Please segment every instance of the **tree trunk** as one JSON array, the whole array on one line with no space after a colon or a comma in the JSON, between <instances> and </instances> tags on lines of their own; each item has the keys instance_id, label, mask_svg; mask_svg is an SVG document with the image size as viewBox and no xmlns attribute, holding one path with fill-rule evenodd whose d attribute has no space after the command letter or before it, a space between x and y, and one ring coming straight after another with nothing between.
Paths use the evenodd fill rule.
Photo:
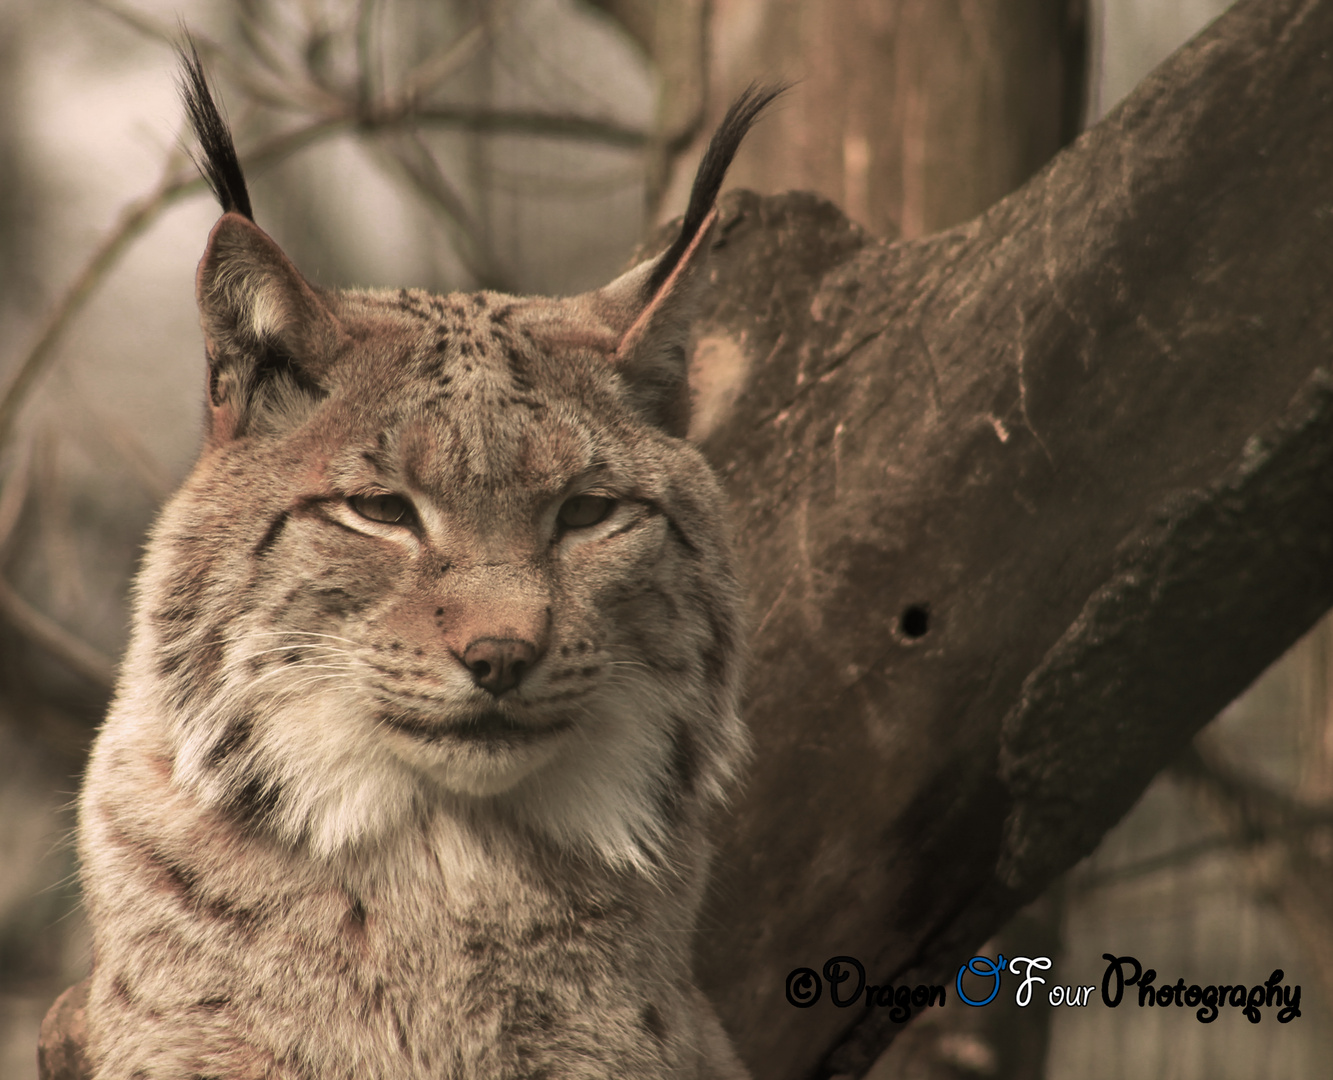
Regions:
<instances>
[{"instance_id":1,"label":"tree trunk","mask_svg":"<svg viewBox=\"0 0 1333 1080\"><path fill-rule=\"evenodd\" d=\"M1020 906L1089 850L1190 737L1333 604L1333 380L1329 376L1333 144L1316 137L1333 91L1333 2L1244 2L1176 56L1025 188L970 224L920 242L887 244L870 238L812 196L730 200L713 305L701 329L699 364L711 386L700 417L708 451L728 483L752 599L755 660L747 712L760 749L738 816L722 833L700 972L756 1076L789 1078L861 1072L894 1032L885 1009L792 1008L783 997L787 972L845 953L863 961L871 984L942 981Z\"/></svg>"},{"instance_id":2,"label":"tree trunk","mask_svg":"<svg viewBox=\"0 0 1333 1080\"><path fill-rule=\"evenodd\" d=\"M854 220L880 236L916 238L974 217L1024 182L1077 134L1083 111L1086 49L1085 0L975 0L963 4L934 0L712 0L709 109L697 145L680 163L666 207L684 206L684 193L705 140L730 100L754 78L794 80L796 89L758 128L734 167L732 183L764 193L809 189L834 200Z\"/></svg>"}]
</instances>

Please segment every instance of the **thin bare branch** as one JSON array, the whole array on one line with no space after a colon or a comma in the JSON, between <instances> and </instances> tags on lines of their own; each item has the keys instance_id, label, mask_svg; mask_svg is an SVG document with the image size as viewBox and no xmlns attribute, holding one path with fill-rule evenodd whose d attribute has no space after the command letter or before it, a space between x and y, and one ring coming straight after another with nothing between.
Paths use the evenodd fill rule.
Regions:
<instances>
[{"instance_id":1,"label":"thin bare branch","mask_svg":"<svg viewBox=\"0 0 1333 1080\"><path fill-rule=\"evenodd\" d=\"M190 37L201 54L208 58L210 65L224 70L229 80L252 99L276 109L290 110L298 104L293 97L300 97L299 88L291 87L285 82L268 85L257 79L245 68L233 62L228 53L221 45L207 36L191 30ZM183 31L179 25L166 23L117 0L83 0L88 4L118 20L153 41L174 50L180 46Z\"/></svg>"},{"instance_id":2,"label":"thin bare branch","mask_svg":"<svg viewBox=\"0 0 1333 1080\"><path fill-rule=\"evenodd\" d=\"M374 99L377 74L372 39L376 6L375 0L357 0L357 11L355 45L357 80L357 106L364 108Z\"/></svg>"},{"instance_id":3,"label":"thin bare branch","mask_svg":"<svg viewBox=\"0 0 1333 1080\"><path fill-rule=\"evenodd\" d=\"M652 137L649 132L608 120L593 119L575 114L547 112L540 110L512 110L465 106L431 106L413 109L408 103L390 106L380 113L367 116L361 121L373 126L386 127L409 122L423 126L446 127L487 134L511 134L591 142L636 149L647 145Z\"/></svg>"},{"instance_id":4,"label":"thin bare branch","mask_svg":"<svg viewBox=\"0 0 1333 1080\"><path fill-rule=\"evenodd\" d=\"M493 171L488 178L488 186L492 192L525 198L574 200L604 198L624 191L642 180L642 168L640 162L631 160L622 165L599 170L596 175L575 177L547 174L539 171L529 172L508 168Z\"/></svg>"},{"instance_id":5,"label":"thin bare branch","mask_svg":"<svg viewBox=\"0 0 1333 1080\"><path fill-rule=\"evenodd\" d=\"M295 71L283 57L268 33L255 0L237 0L238 28L250 51L263 66L283 83L290 83L295 75Z\"/></svg>"},{"instance_id":6,"label":"thin bare branch","mask_svg":"<svg viewBox=\"0 0 1333 1080\"><path fill-rule=\"evenodd\" d=\"M6 580L0 577L0 612L21 633L58 658L69 667L105 689L110 689L114 684L116 664L110 658L61 626L18 594Z\"/></svg>"},{"instance_id":7,"label":"thin bare branch","mask_svg":"<svg viewBox=\"0 0 1333 1080\"><path fill-rule=\"evenodd\" d=\"M164 22L118 0L83 0L88 4L106 13L144 36L173 48L179 44L181 33L178 25ZM200 52L211 60L220 59L225 62L225 55L218 44L205 36L192 35Z\"/></svg>"},{"instance_id":8,"label":"thin bare branch","mask_svg":"<svg viewBox=\"0 0 1333 1080\"><path fill-rule=\"evenodd\" d=\"M305 148L318 142L327 137L350 128L357 122L351 112L321 117L289 131L272 136L240 156L243 164L249 172L256 172L268 167Z\"/></svg>"},{"instance_id":9,"label":"thin bare branch","mask_svg":"<svg viewBox=\"0 0 1333 1080\"><path fill-rule=\"evenodd\" d=\"M7 443L20 408L41 374L54 357L56 346L76 315L134 239L152 224L165 208L184 195L203 188L203 181L197 177L186 179L179 172L180 154L173 152L163 179L152 191L128 204L122 211L115 225L70 284L48 317L35 342L0 395L0 447Z\"/></svg>"},{"instance_id":10,"label":"thin bare branch","mask_svg":"<svg viewBox=\"0 0 1333 1080\"><path fill-rule=\"evenodd\" d=\"M32 439L24 439L18 449L17 459L5 475L0 490L0 559L4 555L14 534L25 503L30 484L33 444Z\"/></svg>"},{"instance_id":11,"label":"thin bare branch","mask_svg":"<svg viewBox=\"0 0 1333 1080\"><path fill-rule=\"evenodd\" d=\"M77 554L76 539L70 520L70 487L60 460L61 444L54 427L49 422L42 425L35 440L34 475L39 496L34 506L37 529L34 545L45 568L45 577L50 589L50 604L59 610L81 612L87 605L86 579Z\"/></svg>"},{"instance_id":12,"label":"thin bare branch","mask_svg":"<svg viewBox=\"0 0 1333 1080\"><path fill-rule=\"evenodd\" d=\"M441 48L414 67L404 78L401 92L405 100L416 101L428 94L475 57L493 32L494 23L481 20L456 39ZM507 18L512 5L508 5L501 17Z\"/></svg>"},{"instance_id":13,"label":"thin bare branch","mask_svg":"<svg viewBox=\"0 0 1333 1080\"><path fill-rule=\"evenodd\" d=\"M72 395L68 408L78 411L77 416L67 429L74 441L90 453L104 453L108 450L124 463L128 471L144 490L156 500L161 501L171 494L174 484L167 471L136 433L128 426L104 414L78 395Z\"/></svg>"},{"instance_id":14,"label":"thin bare branch","mask_svg":"<svg viewBox=\"0 0 1333 1080\"><path fill-rule=\"evenodd\" d=\"M1333 803L1319 804L1309 803L1257 776L1247 774L1214 745L1196 740L1187 753L1176 763L1175 771L1183 778L1206 791L1217 807L1227 808L1237 838L1263 837L1273 833L1320 827L1333 823Z\"/></svg>"},{"instance_id":15,"label":"thin bare branch","mask_svg":"<svg viewBox=\"0 0 1333 1080\"><path fill-rule=\"evenodd\" d=\"M370 147L375 158L396 176L406 179L440 220L452 238L455 253L473 279L484 287L510 292L496 266L496 262L464 201L445 175L430 150L415 133L373 140Z\"/></svg>"},{"instance_id":16,"label":"thin bare branch","mask_svg":"<svg viewBox=\"0 0 1333 1080\"><path fill-rule=\"evenodd\" d=\"M469 244L475 246L479 241L476 223L462 197L448 180L435 157L417 133L406 133L398 137L380 141L418 191L423 194L436 210L442 212L448 225L464 234Z\"/></svg>"},{"instance_id":17,"label":"thin bare branch","mask_svg":"<svg viewBox=\"0 0 1333 1080\"><path fill-rule=\"evenodd\" d=\"M1251 878L1267 901L1275 903L1317 962L1313 966L1326 990L1333 991L1333 979L1325 965L1333 962L1333 924L1330 920L1327 899L1333 879L1333 865L1319 840L1333 821L1333 803L1309 803L1293 793L1249 773L1219 747L1196 739L1190 752L1176 767L1176 772L1196 789L1224 829L1225 839L1232 851L1248 853ZM1266 842L1277 841L1276 853Z\"/></svg>"}]
</instances>

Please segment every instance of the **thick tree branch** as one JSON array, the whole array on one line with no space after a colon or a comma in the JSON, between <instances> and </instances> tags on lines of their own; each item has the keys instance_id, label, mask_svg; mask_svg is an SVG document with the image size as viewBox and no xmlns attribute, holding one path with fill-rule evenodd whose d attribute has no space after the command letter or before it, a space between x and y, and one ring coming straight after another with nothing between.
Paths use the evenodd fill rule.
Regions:
<instances>
[{"instance_id":1,"label":"thick tree branch","mask_svg":"<svg viewBox=\"0 0 1333 1080\"><path fill-rule=\"evenodd\" d=\"M893 1033L882 1010L794 1009L783 999L786 972L847 953L865 962L871 983L943 979L1022 904L1086 852L1198 729L1333 604L1333 466L1329 387L1333 143L1320 137L1333 93L1333 4L1322 0L1242 2L1024 188L972 223L918 243L876 243L807 197L733 200L701 348L732 404L712 413L706 445L730 486L753 602L755 664L748 714L760 751L736 821L724 834L699 967L756 1076L790 1078L860 1072Z\"/></svg>"}]
</instances>

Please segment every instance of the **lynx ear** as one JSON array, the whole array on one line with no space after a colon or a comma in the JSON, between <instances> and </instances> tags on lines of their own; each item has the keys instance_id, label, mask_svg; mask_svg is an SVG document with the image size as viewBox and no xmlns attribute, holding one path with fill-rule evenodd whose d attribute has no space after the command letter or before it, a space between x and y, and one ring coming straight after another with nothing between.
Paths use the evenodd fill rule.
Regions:
<instances>
[{"instance_id":1,"label":"lynx ear","mask_svg":"<svg viewBox=\"0 0 1333 1080\"><path fill-rule=\"evenodd\" d=\"M196 291L209 361L210 440L219 443L246 433L260 420L272 427L325 395L324 379L343 335L339 324L275 242L254 223L247 187L230 131L213 98L196 49L188 37L180 50L182 98L202 151L198 166L225 212L212 231L197 273Z\"/></svg>"},{"instance_id":2,"label":"lynx ear","mask_svg":"<svg viewBox=\"0 0 1333 1080\"><path fill-rule=\"evenodd\" d=\"M196 288L209 363L210 438L219 442L244 434L259 420L276 421L279 414L320 399L326 394L326 377L340 347L341 326L275 242L250 220L232 211L217 221L198 269Z\"/></svg>"},{"instance_id":3,"label":"lynx ear","mask_svg":"<svg viewBox=\"0 0 1333 1080\"><path fill-rule=\"evenodd\" d=\"M672 435L683 436L689 425L688 348L692 324L698 308L706 278L716 215L713 209L694 236L693 241L661 282L657 283L666 255L640 264L590 297L599 320L618 334L618 343L612 360L637 411Z\"/></svg>"},{"instance_id":4,"label":"lynx ear","mask_svg":"<svg viewBox=\"0 0 1333 1080\"><path fill-rule=\"evenodd\" d=\"M689 425L688 349L690 329L702 296L717 218L716 198L728 168L744 137L762 110L785 89L781 86L759 87L751 86L732 104L708 146L693 183L689 203L677 238L661 256L641 264L603 288L584 297L598 320L611 329L619 341L613 359L636 409L672 435L683 436Z\"/></svg>"}]
</instances>

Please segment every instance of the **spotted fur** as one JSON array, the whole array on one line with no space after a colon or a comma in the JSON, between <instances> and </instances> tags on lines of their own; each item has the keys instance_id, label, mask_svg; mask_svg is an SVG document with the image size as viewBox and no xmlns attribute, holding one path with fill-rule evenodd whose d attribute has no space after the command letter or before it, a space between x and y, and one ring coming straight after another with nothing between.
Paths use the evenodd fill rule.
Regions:
<instances>
[{"instance_id":1,"label":"spotted fur","mask_svg":"<svg viewBox=\"0 0 1333 1080\"><path fill-rule=\"evenodd\" d=\"M315 289L251 219L244 180L196 59L187 60L186 94L224 210L200 265L197 287L208 357L208 432L198 464L155 524L135 594L134 630L114 704L94 751L81 804L80 847L96 957L87 1020L97 1080L218 1076L238 1080L740 1077L746 1075L690 975L689 944L709 859L703 825L734 780L747 748L737 709L742 649L739 606L718 485L698 451L686 442L685 341L707 262L715 194L732 152L771 92L744 97L715 139L678 243L604 289L571 299Z\"/></svg>"}]
</instances>

